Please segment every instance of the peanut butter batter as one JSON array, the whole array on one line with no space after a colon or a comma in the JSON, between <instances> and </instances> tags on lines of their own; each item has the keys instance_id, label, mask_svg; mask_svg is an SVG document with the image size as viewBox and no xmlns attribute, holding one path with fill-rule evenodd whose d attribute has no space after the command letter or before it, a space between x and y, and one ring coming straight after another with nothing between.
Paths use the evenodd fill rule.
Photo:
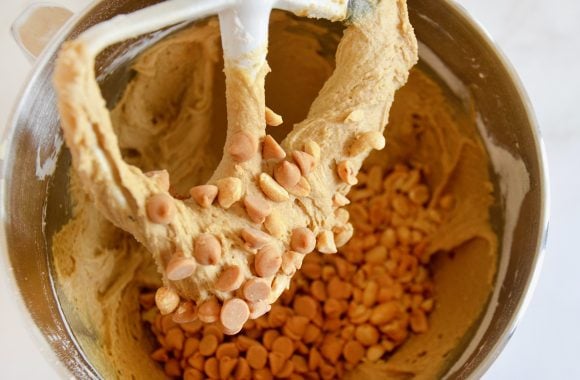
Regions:
<instances>
[{"instance_id":1,"label":"peanut butter batter","mask_svg":"<svg viewBox=\"0 0 580 380\"><path fill-rule=\"evenodd\" d=\"M335 213L340 206L334 200L335 194L345 195L356 182L356 173L370 150L384 148L383 132L395 91L406 82L409 70L417 61L417 44L404 1L380 1L351 21L337 49L336 68L312 103L306 119L296 125L280 146L266 135L266 115L264 83L269 66L260 62L255 76L233 62L225 61L227 118L228 125L223 154L206 187L190 189L193 197L182 201L171 196L167 177L158 172L148 175L123 160L112 126L114 122L104 104L93 70L95 56L82 38L64 44L57 61L54 78L65 141L71 151L73 164L83 187L92 197L102 214L119 227L131 233L154 257L165 286L157 300L158 305L164 304L162 312L171 313L177 309L179 298L195 301L199 313L210 323L218 317L229 334L237 333L248 317L263 314L288 286L303 257L292 260L293 252L310 253L296 249L297 241L316 239L316 248L323 253L336 253L337 245L344 244L352 233L352 226L336 217ZM211 23L190 38L209 59L202 67L188 50L183 60L171 57L152 75L147 70L147 59L136 70L159 84L146 83L142 89L146 99L153 94L175 106L157 108L147 102L124 104L114 113L119 125L153 125L153 132L165 127L169 119L189 131L197 118L202 124L212 114L203 110L204 104L211 104L209 96L204 96L201 104L195 96L213 91L207 84L215 71L209 66L219 58L215 23ZM241 305L237 290L257 276L266 280L271 289L267 298ZM166 146L160 145L159 153L173 151L167 155L168 170L183 163L181 150L184 146L182 136L171 132ZM181 73L189 77L198 71L206 77L203 84L184 88ZM192 111L175 100L175 96L195 101ZM200 240L213 239L211 252L203 251ZM217 199L217 205L201 206L210 194ZM160 157L153 151L144 151L143 156ZM159 80L165 72L174 79ZM250 212L262 209L263 218ZM188 61L197 66L191 68L180 63ZM296 229L305 233L295 239Z\"/></svg>"},{"instance_id":2,"label":"peanut butter batter","mask_svg":"<svg viewBox=\"0 0 580 380\"><path fill-rule=\"evenodd\" d=\"M125 216L143 208L147 196L160 190L157 184L144 180L140 171L165 169L169 172L174 196L186 195L190 187L234 174L242 179L248 192L259 192L254 180L257 169L268 169L251 162L243 165L219 164L221 153L217 148L226 145L226 112L218 24L214 20L190 28L164 40L139 57L134 66L136 75L111 113L111 121L124 159L134 166L124 166L121 173L100 172L94 161L84 161L78 150L88 149L89 143L69 129L67 140L76 161L71 183L75 206L73 219L54 237L53 253L63 307L85 352L104 377L162 378L163 373L149 358L151 344L139 321L138 289L159 287L173 242L181 242L186 255L192 253L191 237L202 231L212 231L223 242L232 242L232 253L245 243L232 233L248 222L241 204L224 211L216 207L191 215L188 202L177 205L177 217L184 227L168 240L167 230L149 223L144 212L137 211L138 221ZM269 106L284 117L285 123L272 134L276 137L284 135L295 122L300 122L281 144L287 152L301 149L308 138L320 144L322 158L308 180L312 189L309 198L296 197L295 203L278 203L275 208L288 226L307 225L318 233L331 230L338 223L333 216L332 193L346 193L350 187L336 175L336 163L348 157L355 169L363 163L364 154L353 158L348 154L356 137L369 130L384 130L394 90L405 83L409 66L415 61L416 47L402 3L383 1L378 15L359 26L348 29L338 49L334 74L334 54L339 37L337 31L275 13L271 25L269 60L272 70L266 81L266 97ZM415 375L426 378L439 374L486 304L495 270L496 239L489 225L488 208L492 201L486 152L479 142L471 115L452 109L438 85L418 70L413 72L407 85L397 94L386 133L388 148L371 156L368 161L388 166L407 160L427 167L434 200L444 191L455 195L458 204L428 247L430 253L455 251L454 259L441 254L436 267L437 307L432 316L430 332L411 338L395 355L377 368L361 367L365 374L402 376ZM181 293L196 299L207 297L219 271L207 267L199 277L207 276L207 286L198 288L184 280L178 287ZM105 135L88 136L111 154L105 159L121 162L114 149L116 138L104 128ZM116 190L126 187L139 196L136 205L116 208ZM291 276L281 274L273 286L273 300L286 288ZM61 104L65 122L75 125L74 103ZM87 122L107 120L102 108L84 113ZM396 62L383 53L385 44L394 50L405 47ZM232 265L244 257L226 252L224 256ZM87 182L101 184L85 193ZM56 79L66 81L67 72L63 70ZM90 90L99 105L97 88ZM290 231L286 230L281 241L290 239ZM385 27L390 33L370 33ZM119 181L123 186L111 187L111 181ZM70 61L72 72L80 67ZM71 49L82 56L82 48Z\"/></svg>"}]
</instances>

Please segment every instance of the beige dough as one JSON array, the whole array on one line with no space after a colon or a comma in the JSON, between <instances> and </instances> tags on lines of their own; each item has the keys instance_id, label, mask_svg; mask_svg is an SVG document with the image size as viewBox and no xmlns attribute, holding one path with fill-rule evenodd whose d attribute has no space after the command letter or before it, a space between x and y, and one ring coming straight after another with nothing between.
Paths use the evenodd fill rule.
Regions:
<instances>
[{"instance_id":1,"label":"beige dough","mask_svg":"<svg viewBox=\"0 0 580 380\"><path fill-rule=\"evenodd\" d=\"M388 166L404 161L419 163L430 169L429 182L436 194L446 192L455 194L460 203L434 236L430 251L456 252L454 260L442 254L436 260L437 307L430 318L431 328L428 333L412 337L394 356L377 368L359 368L370 378L417 376L423 378L434 378L445 368L445 362L454 358L455 351L467 338L488 297L495 271L496 240L489 224L488 208L492 201L486 153L478 139L472 116L453 109L439 86L420 71L414 71L407 85L398 92L387 131L388 148L370 157L366 162ZM163 168L170 172L175 193L185 195L190 187L208 181L221 156L214 147L223 145L225 136L225 101L218 25L213 21L190 28L164 40L139 57L134 67L137 74L112 112L112 124L125 160L136 167L127 167L122 179L138 177L140 172ZM147 244L142 245L130 234L116 227L100 212L112 189L105 189L98 203L84 191L85 180L76 170L84 167L77 165L72 173L71 191L75 205L72 220L53 238L53 252L61 304L74 333L90 361L105 378L164 378L163 372L149 359L151 343L139 319L138 293L142 287L156 288L163 282ZM281 127L273 127L277 138L287 133L289 126L309 116L301 126L320 142L329 141L337 132L360 131L370 125L345 125L349 102L358 100L342 94L328 82L317 101L313 101L319 90L333 72L337 35L327 28L280 14L273 14L268 60L272 69L266 81L266 98L269 106L284 116L285 124ZM375 87L378 77L371 77L373 85L357 87L350 92L368 100L371 90L376 101L363 110L365 116L383 125L391 99L389 89ZM333 160L343 155L350 141L345 141L341 150L329 143L324 146L328 165L319 165L320 174L312 178L313 188L321 192L334 186L347 191L334 175ZM359 69L392 67L383 56L350 55L342 47L337 60ZM331 104L347 108L346 112L329 114L320 102L325 96ZM302 132L297 128L283 146L292 150ZM351 28L344 39L364 40L359 29ZM311 200L302 207L325 207ZM155 186L138 187L146 192L158 191ZM406 76L404 70L397 85L402 85ZM324 217L313 221L324 227ZM348 83L345 77L337 77L343 83Z\"/></svg>"},{"instance_id":2,"label":"beige dough","mask_svg":"<svg viewBox=\"0 0 580 380\"><path fill-rule=\"evenodd\" d=\"M355 154L352 147L365 133L375 131L381 139L395 91L406 82L409 70L417 61L417 46L404 0L380 1L373 11L364 14L347 28L336 52L336 69L315 99L305 120L297 124L281 144L289 157L306 149L305 144L310 141L319 144L320 156L311 172L302 171L301 190L283 189L272 180L274 165L280 160L265 160L258 151L242 163L229 153L235 137L243 132L250 141L263 140L265 135L264 79L269 68L264 65L255 79L231 62L225 61L228 126L223 157L208 182L219 187L218 205L203 209L191 199L181 200L168 198L168 191L135 167L123 161L109 115L94 77L94 61L81 39L65 44L59 55L55 71L55 84L65 140L72 154L73 165L83 187L90 195L103 215L117 226L130 233L153 255L166 286L177 290L181 297L200 303L215 295L224 304L233 297L241 297L235 292L215 289L220 275L227 267L239 267L242 278L241 284L257 276L264 277L271 285L271 294L266 301L272 304L288 286L294 268L260 271L264 251L268 247L270 256L281 257L292 248L290 239L294 229L307 227L317 238L319 251L337 252L332 239L338 229L353 228L336 218L333 197L337 192L346 194L356 173L372 146L376 148L382 144L360 145ZM163 128L167 119L175 118L189 130L195 122L208 123L211 115L201 103L192 110L179 107L148 108L146 112L134 111L140 104L124 105L113 113L119 128L129 133L133 123L154 124L152 131ZM188 67L196 58L177 60L168 58L158 72L147 71L147 58L136 67L140 75L158 77L168 70L178 79L180 73L195 75L197 70L211 77L215 72L211 66L219 58L215 24L211 23L192 38L199 43L202 54L211 57L204 66ZM195 257L194 242L203 233L208 233L220 240L222 255L216 265L198 265L190 277L171 281L166 270L172 258L180 256L190 259ZM170 133L157 150L166 153L165 158L179 169L192 163L183 161L183 151L196 148L184 144L181 135ZM161 93L167 100L186 93L186 97L209 91L211 86L186 88L174 79L150 85L142 91ZM263 225L251 222L241 201L248 195L269 198L272 212ZM158 194L164 195L175 208L175 214L168 224L160 224L148 214L147 201ZM245 226L264 230L269 234L267 247L247 247L240 233ZM233 179L242 185L232 202L221 201L227 192L220 184ZM171 170L178 172L170 178L184 179L184 175L195 175L190 170ZM207 146L207 139L198 139L197 146ZM144 156L157 157L154 151L144 151ZM176 190L184 191L181 183ZM195 155L204 154L200 148Z\"/></svg>"}]
</instances>

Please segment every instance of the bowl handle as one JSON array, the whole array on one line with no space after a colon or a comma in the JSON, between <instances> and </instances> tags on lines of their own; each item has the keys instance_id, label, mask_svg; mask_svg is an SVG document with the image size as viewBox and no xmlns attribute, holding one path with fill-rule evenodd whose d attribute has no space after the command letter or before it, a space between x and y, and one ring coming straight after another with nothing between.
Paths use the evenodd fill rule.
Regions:
<instances>
[{"instance_id":1,"label":"bowl handle","mask_svg":"<svg viewBox=\"0 0 580 380\"><path fill-rule=\"evenodd\" d=\"M59 5L43 2L37 2L29 5L15 20L11 26L11 33L15 41L19 46L30 61L34 61L51 39L74 13L70 10Z\"/></svg>"}]
</instances>

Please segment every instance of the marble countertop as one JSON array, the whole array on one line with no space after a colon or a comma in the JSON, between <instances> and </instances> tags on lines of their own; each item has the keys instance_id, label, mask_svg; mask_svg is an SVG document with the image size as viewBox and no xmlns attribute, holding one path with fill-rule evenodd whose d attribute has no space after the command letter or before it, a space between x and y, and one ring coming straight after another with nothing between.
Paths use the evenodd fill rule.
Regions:
<instances>
[{"instance_id":1,"label":"marble countertop","mask_svg":"<svg viewBox=\"0 0 580 380\"><path fill-rule=\"evenodd\" d=\"M579 350L580 332L580 254L575 237L580 233L580 203L576 198L580 191L580 176L576 176L580 159L580 113L576 102L580 102L580 75L572 68L580 63L580 2L573 0L548 1L542 0L457 0L483 25L512 62L522 79L535 108L547 150L551 190L551 218L549 238L541 276L533 298L524 317L511 340L484 378L489 379L580 379ZM0 360L2 364L2 379L26 379L31 378L58 379L57 373L45 360L36 347L34 339L18 316L19 311L8 293L4 279L0 279ZM0 25L4 25L4 31L0 35L2 85L0 89L0 130L5 126L15 99L30 69L30 65L11 38L8 27L22 9L33 1L25 0L11 0L0 3ZM80 10L88 0L53 0L74 10Z\"/></svg>"}]
</instances>

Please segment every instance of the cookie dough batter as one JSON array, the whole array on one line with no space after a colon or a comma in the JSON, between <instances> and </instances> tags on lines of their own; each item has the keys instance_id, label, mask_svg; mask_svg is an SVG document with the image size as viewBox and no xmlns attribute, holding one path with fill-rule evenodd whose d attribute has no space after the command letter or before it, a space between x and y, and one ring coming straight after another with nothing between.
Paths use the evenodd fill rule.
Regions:
<instances>
[{"instance_id":1,"label":"cookie dough batter","mask_svg":"<svg viewBox=\"0 0 580 380\"><path fill-rule=\"evenodd\" d=\"M144 180L135 166L123 166L121 173L101 173L97 161L82 161L77 154L70 189L75 202L74 217L53 239L53 251L63 308L85 353L105 378L152 378L164 375L148 357L151 343L139 322L138 294L141 287L160 287L168 260L165 247L175 248L158 225L150 225L143 208L148 195L160 191L158 184ZM485 152L477 137L472 117L450 109L440 88L419 71L413 73L409 84L398 93L387 133L390 148L368 159L388 166L401 161L421 162L431 173L428 179L435 197L443 191L454 193L459 203L429 246L430 252L455 251L455 259L441 256L436 273L438 308L433 312L430 333L414 337L381 368L360 368L367 373L415 374L432 375L439 373L482 310L490 290L495 268L496 241L488 220L488 208L492 200ZM344 36L337 55L337 68L332 77L337 36L331 29L279 14L273 16L269 60L272 70L266 82L268 105L283 115L286 124L276 129L282 136L293 123L309 117L289 134L283 145L285 151L302 150L307 137L321 144L321 161L308 179L313 193L307 198L296 197L297 205L277 204L285 223L303 223L328 232L335 224L332 203L326 201L335 190L346 193L349 187L336 174L336 162L349 157L356 169L365 155L350 158L349 151L355 137L371 128L383 129L394 90L405 82L408 68L415 58L408 24L399 22L405 7L386 10L381 19L398 30L389 43L410 48L402 66L379 54L360 55L360 44L375 42L377 25L368 24L370 29L351 27ZM214 147L223 145L225 137L225 101L218 25L214 20L182 31L151 48L134 65L136 75L110 116L125 160L145 171L167 169L172 180L172 192L176 197L185 196L190 188L208 181L220 158ZM237 204L228 210L228 224L215 226L210 221L225 217L219 207L199 211L199 217L187 216L190 204L177 204L177 217L192 223L176 232L185 254L191 255L192 237L202 229L218 234L237 229L248 220L243 207ZM77 144L72 156L95 142L112 154L104 159L121 162L120 152L115 153L116 138L112 131L103 135L67 136L67 142ZM127 218L135 204L112 209L110 201L126 188L137 189L138 221ZM85 109L86 120L64 120L69 123L108 120L103 108L94 113ZM83 191L87 181L102 183L101 189L88 195ZM241 170L247 189L258 192L250 174ZM244 244L240 238L220 236L221 241L232 241L231 250ZM62 105L65 119L75 115L69 103ZM99 106L103 104L95 86L90 92ZM179 289L187 294L190 285L180 282ZM144 228L139 234L133 231L134 222ZM112 178L123 186L109 188ZM79 69L78 62L69 62L73 71ZM162 263L152 260L151 250ZM58 80L67 80L64 70ZM326 81L318 99L313 99ZM208 272L211 280L218 274ZM76 73L84 78L89 72ZM127 231L115 227L108 219Z\"/></svg>"},{"instance_id":2,"label":"cookie dough batter","mask_svg":"<svg viewBox=\"0 0 580 380\"><path fill-rule=\"evenodd\" d=\"M333 253L352 236L352 226L334 214L344 203L336 199L337 193L344 196L356 181L356 174L369 150L384 148L383 132L395 91L406 82L409 70L417 61L417 46L404 1L391 0L378 3L352 21L338 46L336 68L312 104L307 118L296 126L280 145L265 133L266 119L277 119L264 105L264 81L268 66L264 64L255 79L233 62L225 61L227 114L228 126L223 157L206 185L190 189L191 198L182 201L170 195L169 180L165 172L144 173L124 162L93 72L94 57L80 39L65 44L54 71L65 140L72 154L74 167L84 188L92 197L103 215L117 226L129 232L153 254L165 286L158 294L157 304L165 315L174 312L187 319L196 315L210 323L219 318L227 333L237 333L247 319L262 315L287 287L293 274L300 267L303 257L315 248L324 253ZM151 120L139 120L160 129L176 115L189 129L194 118L204 121L203 111L165 107L148 109ZM210 27L195 37L211 60L199 70L211 71L207 66L219 58L219 49L212 43ZM154 85L157 96L167 99L183 95L184 89L174 80ZM192 149L181 141L173 141L167 158L183 164L181 149ZM169 59L162 71L186 74L186 60ZM131 124L135 110L125 106L115 114L121 122ZM269 287L258 297L249 296L260 287ZM179 296L196 303L179 303Z\"/></svg>"}]
</instances>

